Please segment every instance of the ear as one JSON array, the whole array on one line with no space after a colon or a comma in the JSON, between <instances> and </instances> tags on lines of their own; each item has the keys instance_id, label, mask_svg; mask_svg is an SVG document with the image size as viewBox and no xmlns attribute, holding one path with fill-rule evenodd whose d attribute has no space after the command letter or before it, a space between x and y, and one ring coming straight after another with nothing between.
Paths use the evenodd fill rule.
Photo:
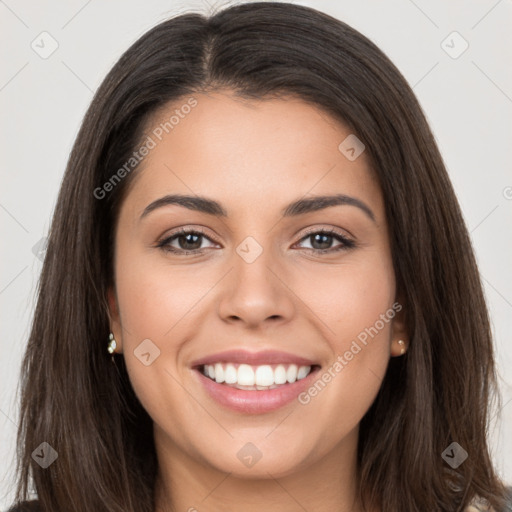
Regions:
<instances>
[{"instance_id":1,"label":"ear","mask_svg":"<svg viewBox=\"0 0 512 512\"><path fill-rule=\"evenodd\" d=\"M391 343L390 351L392 357L398 357L405 354L409 347L410 341L410 337L406 327L406 309L401 296L400 299L397 299L393 306L393 310L395 311L395 315L392 320L391 327L391 337L390 341Z\"/></svg>"},{"instance_id":2,"label":"ear","mask_svg":"<svg viewBox=\"0 0 512 512\"><path fill-rule=\"evenodd\" d=\"M122 331L120 319L118 303L117 298L115 291L113 287L109 287L107 291L108 307L108 312L110 320L110 329L114 336L116 343L116 348L115 353L122 353Z\"/></svg>"}]
</instances>

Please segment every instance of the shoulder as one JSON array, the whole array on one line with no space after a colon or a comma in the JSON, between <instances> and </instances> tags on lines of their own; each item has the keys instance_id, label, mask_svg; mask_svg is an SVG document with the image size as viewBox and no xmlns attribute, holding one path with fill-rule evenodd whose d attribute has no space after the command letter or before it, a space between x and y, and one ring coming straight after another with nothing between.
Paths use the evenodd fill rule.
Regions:
<instances>
[{"instance_id":1,"label":"shoulder","mask_svg":"<svg viewBox=\"0 0 512 512\"><path fill-rule=\"evenodd\" d=\"M464 512L500 512L502 511L497 511L492 507L486 499L476 496L471 502L464 510ZM506 489L508 494L507 507L503 512L512 511L512 487L507 487Z\"/></svg>"},{"instance_id":2,"label":"shoulder","mask_svg":"<svg viewBox=\"0 0 512 512\"><path fill-rule=\"evenodd\" d=\"M39 501L35 500L31 501L25 501L14 506L7 511L8 512L40 512L40 510Z\"/></svg>"},{"instance_id":3,"label":"shoulder","mask_svg":"<svg viewBox=\"0 0 512 512\"><path fill-rule=\"evenodd\" d=\"M464 509L464 512L496 512L494 508L490 507L486 502L480 501L477 497L476 499L472 501L470 505Z\"/></svg>"}]
</instances>

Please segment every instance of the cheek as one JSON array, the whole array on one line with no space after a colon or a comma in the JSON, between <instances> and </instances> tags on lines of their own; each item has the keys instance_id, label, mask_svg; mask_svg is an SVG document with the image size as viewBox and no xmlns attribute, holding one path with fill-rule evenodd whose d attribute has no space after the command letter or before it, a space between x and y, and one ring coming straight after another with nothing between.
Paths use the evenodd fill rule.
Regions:
<instances>
[{"instance_id":1,"label":"cheek","mask_svg":"<svg viewBox=\"0 0 512 512\"><path fill-rule=\"evenodd\" d=\"M191 342L205 324L205 308L214 309L209 293L213 290L224 270L199 265L170 263L164 256L158 257L143 251L131 250L130 245L121 243L119 247L120 256L116 263L116 289L123 330L123 355L132 387L141 403L156 424L163 425L170 435L178 438L183 425L190 425L190 419L205 414L190 397L183 385L190 381L190 370L184 363L184 354ZM158 356L146 367L139 348L148 338L157 348L149 348L151 362L154 349Z\"/></svg>"},{"instance_id":2,"label":"cheek","mask_svg":"<svg viewBox=\"0 0 512 512\"><path fill-rule=\"evenodd\" d=\"M395 279L391 259L383 248L383 250L368 251L362 258L360 254L349 255L339 264L316 265L309 270L297 272L294 281L294 291L306 304L336 352L344 352L348 343L366 329L374 325L395 301ZM381 326L378 330L389 335L390 323Z\"/></svg>"},{"instance_id":3,"label":"cheek","mask_svg":"<svg viewBox=\"0 0 512 512\"><path fill-rule=\"evenodd\" d=\"M155 263L154 259L143 256L130 258L128 254L124 258L120 258L118 262L119 271L116 276L116 285L122 322L129 340L131 334L144 338L152 338L159 340L172 338L172 331L179 329L179 323L194 311L195 306L215 283L215 276L209 276L203 272L200 278L193 265L169 265L163 258Z\"/></svg>"},{"instance_id":4,"label":"cheek","mask_svg":"<svg viewBox=\"0 0 512 512\"><path fill-rule=\"evenodd\" d=\"M347 432L354 428L364 415L377 395L389 361L392 320L397 312L393 307L395 300L395 281L391 261L385 257L385 252L375 253L366 259L349 258L334 271L333 267L315 273L315 279L297 282L300 297L308 297L307 305L315 314L316 327L321 328L330 348L330 360L326 362L313 386L307 390L299 400L305 407L304 414L320 418L316 425L321 425L335 437L337 432ZM331 441L327 435L325 442Z\"/></svg>"}]
</instances>

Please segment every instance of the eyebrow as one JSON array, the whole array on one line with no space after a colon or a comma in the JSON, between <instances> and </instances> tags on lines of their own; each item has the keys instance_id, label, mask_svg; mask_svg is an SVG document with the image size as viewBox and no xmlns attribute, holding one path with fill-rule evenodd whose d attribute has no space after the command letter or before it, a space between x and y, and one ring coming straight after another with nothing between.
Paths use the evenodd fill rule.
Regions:
<instances>
[{"instance_id":1,"label":"eyebrow","mask_svg":"<svg viewBox=\"0 0 512 512\"><path fill-rule=\"evenodd\" d=\"M303 198L291 203L281 211L282 217L292 217L302 215L335 206L345 205L354 206L360 209L375 223L375 216L372 210L362 201L356 198L342 194L318 196L307 198ZM228 217L228 213L219 202L205 197L176 194L170 194L162 197L154 201L147 206L141 215L140 219L144 218L151 212L161 207L169 205L177 205L192 210L223 218Z\"/></svg>"}]
</instances>

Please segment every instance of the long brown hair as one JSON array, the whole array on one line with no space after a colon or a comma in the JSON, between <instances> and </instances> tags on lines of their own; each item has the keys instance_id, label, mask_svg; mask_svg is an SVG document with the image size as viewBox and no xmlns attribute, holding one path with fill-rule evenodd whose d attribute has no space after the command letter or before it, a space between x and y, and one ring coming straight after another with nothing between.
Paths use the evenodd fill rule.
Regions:
<instances>
[{"instance_id":1,"label":"long brown hair","mask_svg":"<svg viewBox=\"0 0 512 512\"><path fill-rule=\"evenodd\" d=\"M85 116L67 165L56 205L38 289L38 300L22 369L17 501L25 500L32 476L43 511L108 512L149 512L154 510L154 486L157 468L151 420L133 392L122 356L113 364L106 350L109 331L107 288L113 284L113 237L120 205L136 172L135 168L99 199L97 192L129 158L140 143L146 123L159 107L198 92L227 88L248 99L290 94L318 106L344 123L363 142L384 197L398 291L404 302L411 346L406 356L392 359L377 398L361 422L358 452L358 478L362 500L368 508L378 506L382 512L461 511L475 494L488 500L498 512L505 507L505 491L492 466L486 437L493 398L498 397L489 318L468 233L446 169L418 101L400 72L372 42L348 25L314 9L285 3L258 2L229 7L209 17L194 13L177 16L152 28L125 52L101 84ZM468 460L453 470L440 455L454 441L469 452ZM44 470L30 455L44 441L58 453L57 461Z\"/></svg>"}]
</instances>

